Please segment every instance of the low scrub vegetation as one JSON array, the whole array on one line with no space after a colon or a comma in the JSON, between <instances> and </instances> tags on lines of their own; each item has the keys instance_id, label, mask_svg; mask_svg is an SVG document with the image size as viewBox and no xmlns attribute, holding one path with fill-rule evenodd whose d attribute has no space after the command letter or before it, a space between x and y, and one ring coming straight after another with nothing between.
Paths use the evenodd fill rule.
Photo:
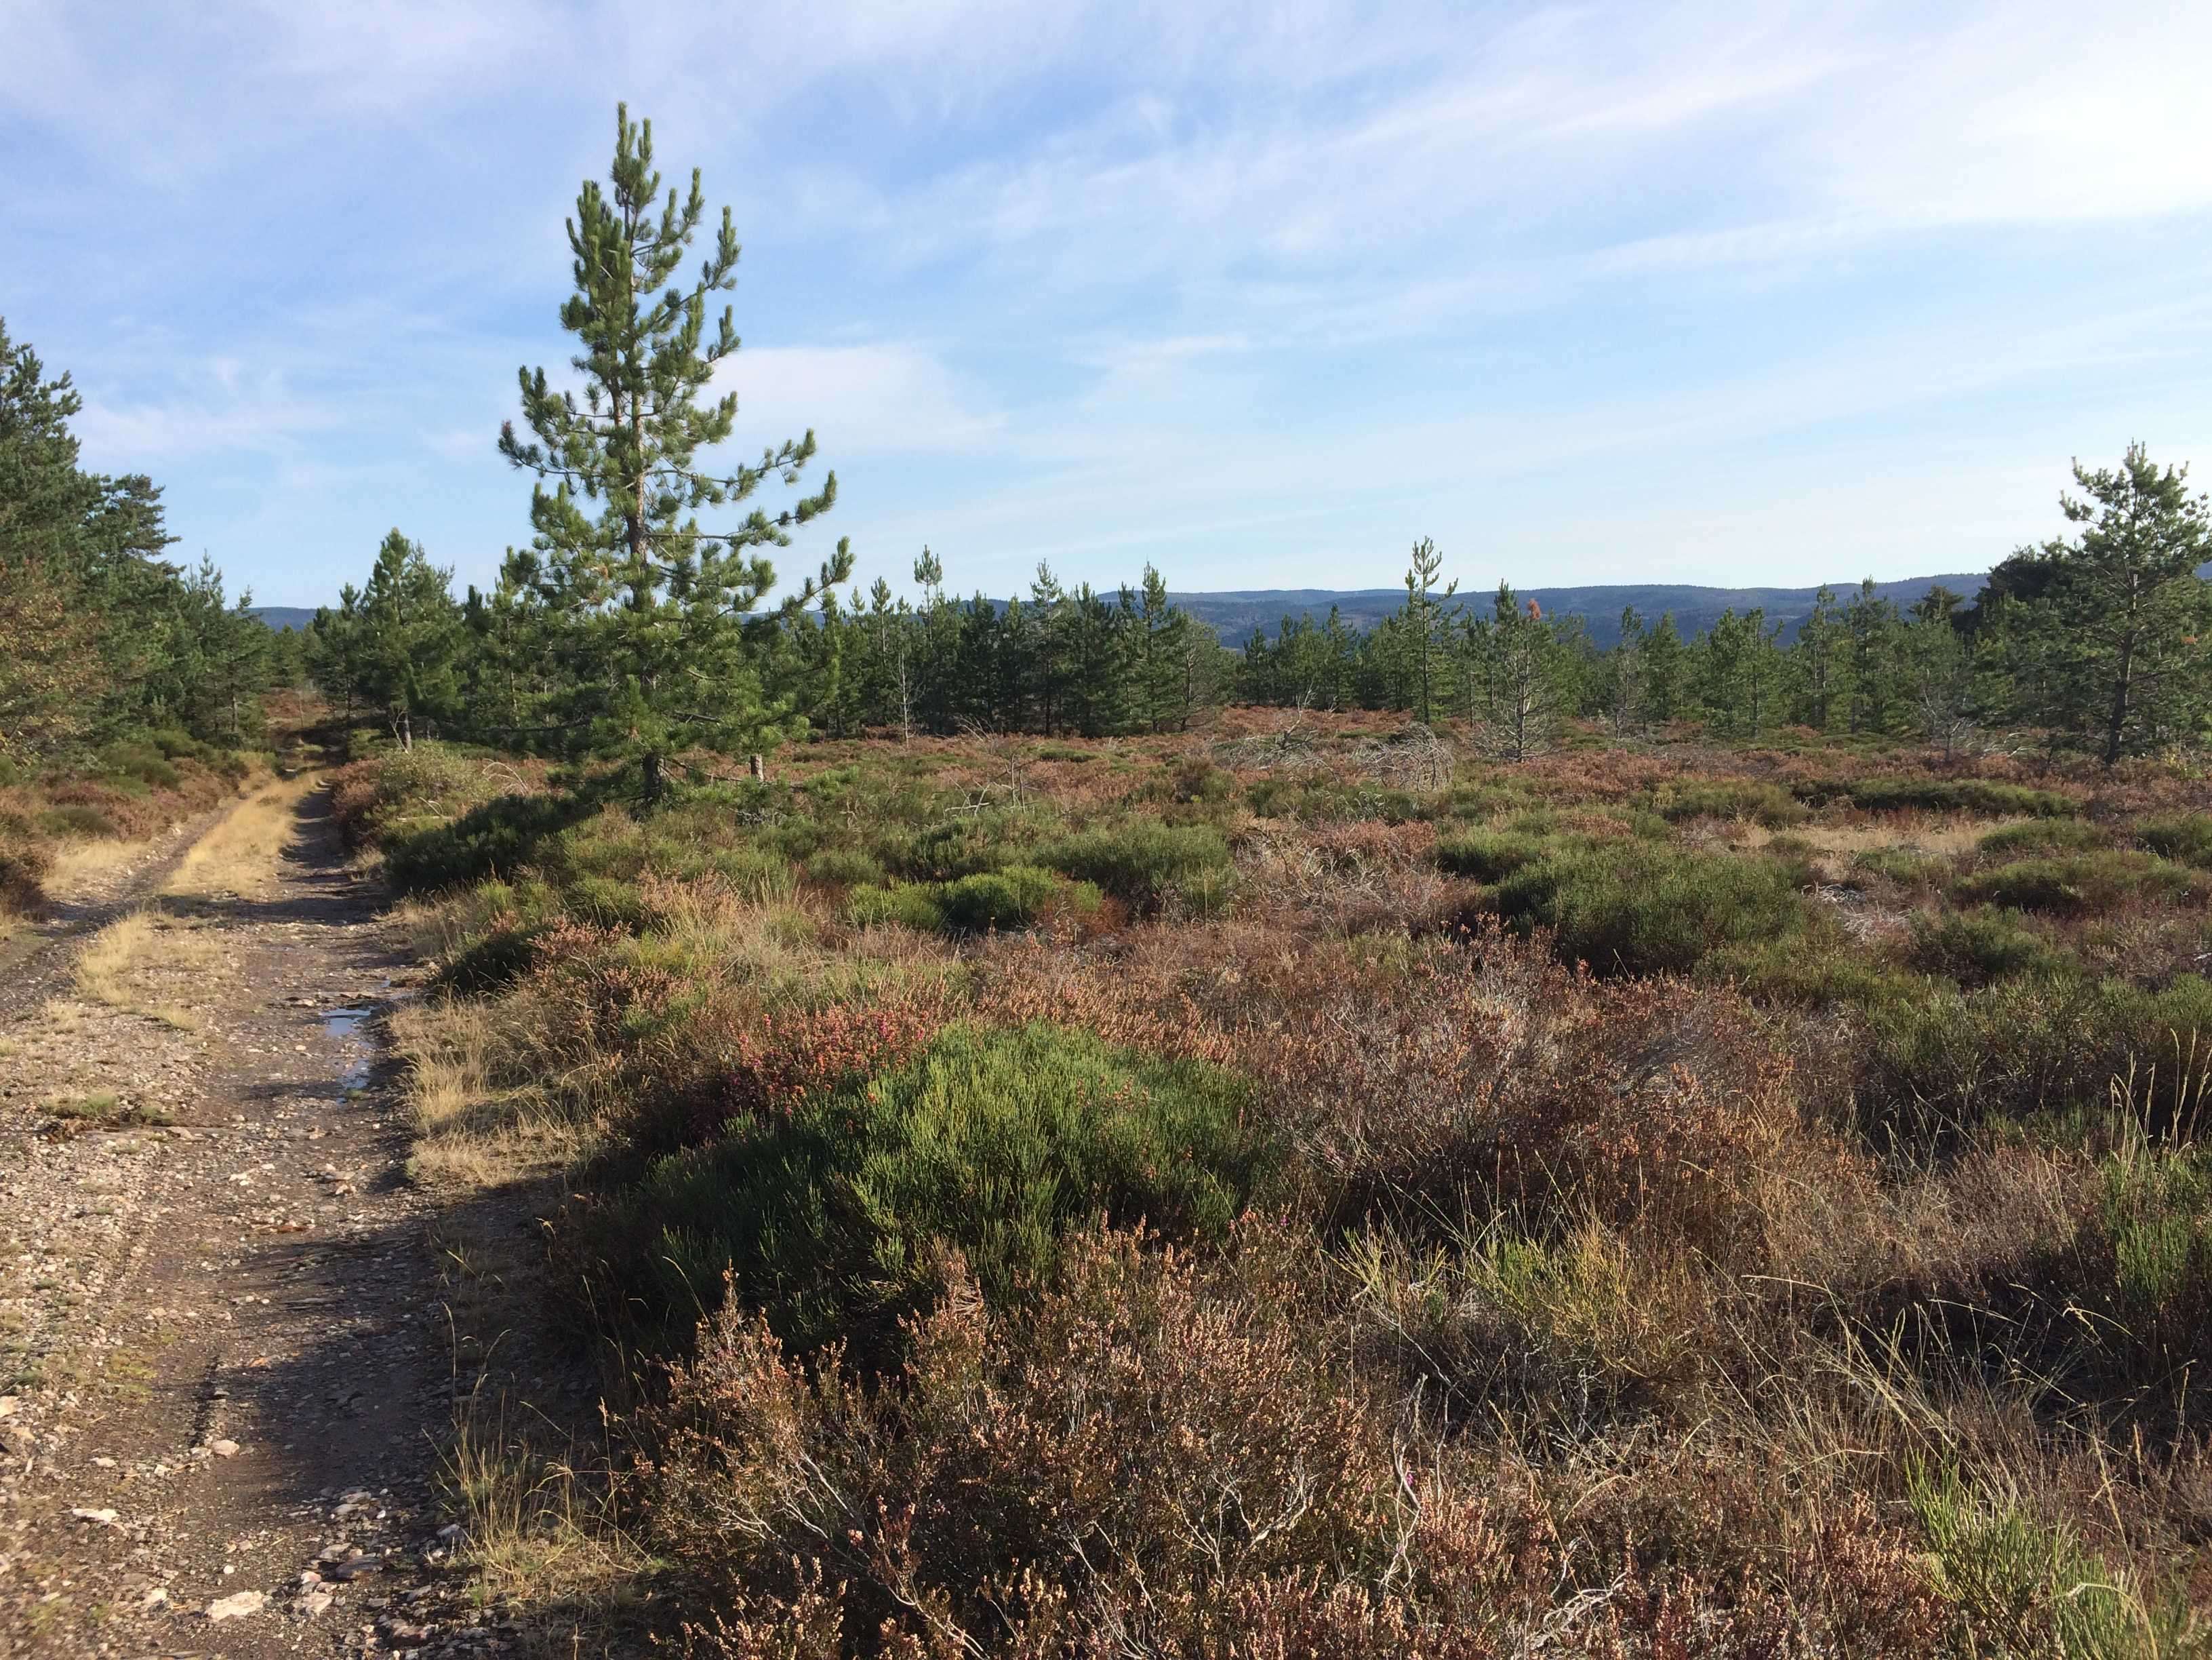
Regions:
<instances>
[{"instance_id":1,"label":"low scrub vegetation","mask_svg":"<svg viewBox=\"0 0 2212 1660\"><path fill-rule=\"evenodd\" d=\"M343 776L341 812L403 891L445 988L397 1027L414 1072L420 1179L457 1195L541 1183L550 1323L616 1367L608 1528L665 1570L659 1637L699 1655L1091 1652L1102 1632L1150 1653L2181 1655L2202 1649L2212 1182L2197 1137L2212 1063L2204 786L2143 763L2107 775L1792 753L1680 757L1584 751L1413 788L1361 775L1390 752L1365 726L1310 720L1298 750L1224 735L1010 750L1006 739L823 743L787 754L778 782L695 786L645 812L605 787L416 746Z\"/></svg>"}]
</instances>

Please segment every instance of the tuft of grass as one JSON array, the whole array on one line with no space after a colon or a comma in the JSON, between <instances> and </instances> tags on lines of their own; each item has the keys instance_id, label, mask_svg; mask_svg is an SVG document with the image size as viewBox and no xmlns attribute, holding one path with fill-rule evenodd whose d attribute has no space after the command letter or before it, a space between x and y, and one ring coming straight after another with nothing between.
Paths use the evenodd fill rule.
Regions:
<instances>
[{"instance_id":1,"label":"tuft of grass","mask_svg":"<svg viewBox=\"0 0 2212 1660\"><path fill-rule=\"evenodd\" d=\"M1936 1587L1960 1608L1961 1640L1970 1651L2059 1655L2072 1660L2150 1660L2181 1651L2189 1623L2185 1611L2147 1604L2136 1578L2088 1551L2068 1529L2038 1519L2002 1485L1971 1485L1954 1469L1923 1470L1911 1474L1907 1499L1929 1546Z\"/></svg>"}]
</instances>

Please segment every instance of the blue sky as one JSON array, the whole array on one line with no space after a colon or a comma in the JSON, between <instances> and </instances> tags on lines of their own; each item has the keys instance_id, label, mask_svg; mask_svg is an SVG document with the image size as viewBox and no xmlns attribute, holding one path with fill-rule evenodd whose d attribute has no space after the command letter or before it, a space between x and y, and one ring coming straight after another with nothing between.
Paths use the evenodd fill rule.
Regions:
<instances>
[{"instance_id":1,"label":"blue sky","mask_svg":"<svg viewBox=\"0 0 2212 1660\"><path fill-rule=\"evenodd\" d=\"M2198 4L1479 5L863 0L785 8L423 0L349 4L0 0L0 315L82 388L88 463L164 482L184 555L206 550L267 604L325 601L396 523L472 581L526 536L527 483L493 448L520 364L563 364L564 220L582 176L605 170L617 97L653 119L664 172L702 167L710 204L732 204L746 249L737 296L741 453L812 424L841 483L840 508L786 556L795 573L850 534L863 574L901 580L927 540L959 589L1009 590L1039 561L1103 586L1156 562L1178 588L1389 585L1426 534L1467 585L1663 581L1791 584L1978 569L2055 530L2069 457L2108 463L2135 437L2166 459L2212 454L2211 8Z\"/></svg>"}]
</instances>

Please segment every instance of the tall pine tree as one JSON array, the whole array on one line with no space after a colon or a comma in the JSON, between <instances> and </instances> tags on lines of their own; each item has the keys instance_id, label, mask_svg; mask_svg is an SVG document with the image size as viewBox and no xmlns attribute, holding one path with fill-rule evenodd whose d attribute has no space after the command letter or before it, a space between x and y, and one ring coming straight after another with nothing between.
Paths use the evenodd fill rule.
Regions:
<instances>
[{"instance_id":1,"label":"tall pine tree","mask_svg":"<svg viewBox=\"0 0 2212 1660\"><path fill-rule=\"evenodd\" d=\"M710 296L734 289L740 248L728 208L695 282L682 289L675 280L706 213L698 171L683 199L653 171L651 123L633 123L620 106L610 190L586 180L568 228L576 290L560 312L562 326L578 337L581 394L550 385L543 369L520 371L521 402L532 442L505 424L500 447L514 465L538 475L531 509L552 649L565 674L554 710L573 751L634 764L647 801L660 798L666 758L695 747L731 753L768 745L787 731L793 710L765 696L746 620L776 582L765 548L788 545L790 530L830 508L836 481L773 514L760 508L724 524L702 526L701 509L736 509L772 477L793 485L816 453L814 434L764 450L758 463L724 472L706 467L702 456L732 436L738 403L734 391L704 402L718 368L741 344L726 305L711 340L705 332ZM850 549L842 541L817 580L823 587L850 575ZM818 591L812 580L785 605L794 612Z\"/></svg>"}]
</instances>

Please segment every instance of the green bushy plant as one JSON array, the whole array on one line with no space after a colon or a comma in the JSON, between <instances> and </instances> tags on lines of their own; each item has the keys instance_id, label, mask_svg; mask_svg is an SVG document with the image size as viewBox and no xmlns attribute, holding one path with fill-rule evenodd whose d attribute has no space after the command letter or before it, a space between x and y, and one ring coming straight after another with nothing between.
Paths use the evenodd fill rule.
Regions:
<instances>
[{"instance_id":1,"label":"green bushy plant","mask_svg":"<svg viewBox=\"0 0 2212 1660\"><path fill-rule=\"evenodd\" d=\"M1650 809L1672 824L1698 818L1748 819L1769 829L1786 828L1805 822L1811 810L1780 787L1769 783L1741 780L1701 780L1660 785L1651 794Z\"/></svg>"},{"instance_id":2,"label":"green bushy plant","mask_svg":"<svg viewBox=\"0 0 2212 1660\"><path fill-rule=\"evenodd\" d=\"M1966 910L1916 917L1908 961L1923 972L1948 977L1970 988L2014 975L2062 973L2071 966L2069 959L2011 913L1986 906Z\"/></svg>"},{"instance_id":3,"label":"green bushy plant","mask_svg":"<svg viewBox=\"0 0 2212 1660\"><path fill-rule=\"evenodd\" d=\"M1275 1151L1253 1128L1248 1085L1217 1067L1148 1060L1078 1031L1035 1023L1012 1031L949 1027L916 1061L822 1101L733 1126L718 1142L663 1159L620 1206L635 1273L672 1320L686 1319L730 1271L740 1298L767 1311L781 1336L807 1347L844 1336L882 1342L923 1288L926 1248L939 1239L959 1247L987 1295L996 1300L1052 1275L1064 1236L1103 1219L1127 1225L1141 1219L1171 1237L1221 1238L1274 1163Z\"/></svg>"},{"instance_id":4,"label":"green bushy plant","mask_svg":"<svg viewBox=\"0 0 2212 1660\"><path fill-rule=\"evenodd\" d=\"M883 886L888 879L881 862L859 849L830 848L816 852L805 861L806 874L811 880L826 886L851 888L864 885Z\"/></svg>"},{"instance_id":5,"label":"green bushy plant","mask_svg":"<svg viewBox=\"0 0 2212 1660\"><path fill-rule=\"evenodd\" d=\"M1525 866L1504 879L1496 891L1499 913L1516 930L1552 929L1560 954L1607 975L1690 971L1709 953L1725 946L1754 944L1793 934L1805 925L1805 908L1786 866L1774 861L1628 841L1568 850Z\"/></svg>"},{"instance_id":6,"label":"green bushy plant","mask_svg":"<svg viewBox=\"0 0 2212 1660\"><path fill-rule=\"evenodd\" d=\"M2100 827L2082 820L2051 818L2005 826L1983 836L1978 845L1982 854L2006 859L2087 852L2107 846L2111 838Z\"/></svg>"},{"instance_id":7,"label":"green bushy plant","mask_svg":"<svg viewBox=\"0 0 2212 1660\"><path fill-rule=\"evenodd\" d=\"M2212 870L2212 815L2196 813L2176 813L2148 818L2136 826L2136 836L2149 851L2168 860L2199 869Z\"/></svg>"},{"instance_id":8,"label":"green bushy plant","mask_svg":"<svg viewBox=\"0 0 2212 1660\"><path fill-rule=\"evenodd\" d=\"M1824 781L1799 787L1798 794L1817 804L1839 797L1863 809L1879 812L1907 811L1965 812L1984 816L2066 817L2080 812L2075 800L2055 792L1996 781L1910 776L1883 776L1848 781Z\"/></svg>"},{"instance_id":9,"label":"green bushy plant","mask_svg":"<svg viewBox=\"0 0 2212 1660\"><path fill-rule=\"evenodd\" d=\"M1210 909L1228 891L1233 871L1229 842L1218 830L1206 824L1171 825L1146 818L1068 836L1042 849L1038 861L1077 879L1089 882L1139 912L1155 910L1173 896L1202 910Z\"/></svg>"},{"instance_id":10,"label":"green bushy plant","mask_svg":"<svg viewBox=\"0 0 2212 1660\"><path fill-rule=\"evenodd\" d=\"M116 837L122 832L106 814L97 807L83 803L71 803L49 807L39 814L39 828L44 835L58 838L72 836Z\"/></svg>"},{"instance_id":11,"label":"green bushy plant","mask_svg":"<svg viewBox=\"0 0 2212 1660\"><path fill-rule=\"evenodd\" d=\"M1990 904L2060 915L2083 915L2108 909L2130 898L2173 900L2190 893L2195 879L2185 868L2141 853L2108 850L2094 853L2017 861L1963 877L1952 885L1952 896L1960 903Z\"/></svg>"},{"instance_id":12,"label":"green bushy plant","mask_svg":"<svg viewBox=\"0 0 2212 1660\"><path fill-rule=\"evenodd\" d=\"M1545 842L1536 836L1507 831L1479 829L1439 835L1436 846L1437 866L1446 873L1487 883L1497 882L1544 856L1547 850Z\"/></svg>"}]
</instances>

